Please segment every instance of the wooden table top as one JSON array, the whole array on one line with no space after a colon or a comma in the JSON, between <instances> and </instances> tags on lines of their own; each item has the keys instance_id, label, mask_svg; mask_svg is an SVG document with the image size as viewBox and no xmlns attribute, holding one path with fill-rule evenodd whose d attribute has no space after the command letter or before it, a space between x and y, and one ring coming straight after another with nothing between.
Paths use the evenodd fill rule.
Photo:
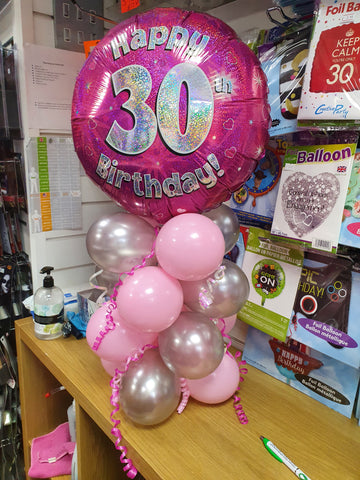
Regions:
<instances>
[{"instance_id":1,"label":"wooden table top","mask_svg":"<svg viewBox=\"0 0 360 480\"><path fill-rule=\"evenodd\" d=\"M128 448L128 456L147 480L232 480L237 478L244 480L281 480L296 478L287 467L276 461L266 450L260 440L260 435L267 437L313 480L360 480L360 428L354 418L349 419L266 374L248 365L248 371L241 385L240 394L242 405L249 421L244 425L240 423L235 412L232 398L220 405L206 405L191 399L182 414L175 413L161 425L148 427L137 426L119 410L117 416L121 421L119 428L123 436L122 444ZM109 384L111 378L102 367L100 360L90 348L85 339L77 340L73 337L46 341L38 340L34 335L32 318L17 320L18 329L21 339L77 401L110 439L115 440L110 431L113 425L109 417L113 408L110 403L111 390Z\"/></svg>"}]
</instances>

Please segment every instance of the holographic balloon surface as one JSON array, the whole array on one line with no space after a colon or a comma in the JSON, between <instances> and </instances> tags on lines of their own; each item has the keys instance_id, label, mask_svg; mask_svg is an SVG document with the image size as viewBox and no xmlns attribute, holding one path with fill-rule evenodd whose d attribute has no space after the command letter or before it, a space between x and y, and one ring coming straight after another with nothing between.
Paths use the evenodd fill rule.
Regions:
<instances>
[{"instance_id":1,"label":"holographic balloon surface","mask_svg":"<svg viewBox=\"0 0 360 480\"><path fill-rule=\"evenodd\" d=\"M75 148L88 176L107 194L131 213L152 218L162 224L172 217L182 213L199 213L217 207L246 181L263 155L268 136L269 116L266 78L255 55L223 21L207 14L187 11L175 8L157 8L128 19L113 28L96 46L78 75L74 91L72 109L72 128Z\"/></svg>"}]
</instances>

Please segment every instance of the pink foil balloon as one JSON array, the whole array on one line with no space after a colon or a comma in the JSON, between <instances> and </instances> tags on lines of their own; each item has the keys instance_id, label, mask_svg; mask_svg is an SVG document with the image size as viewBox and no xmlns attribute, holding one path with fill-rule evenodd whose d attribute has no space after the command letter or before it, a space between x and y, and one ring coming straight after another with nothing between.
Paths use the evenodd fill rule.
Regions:
<instances>
[{"instance_id":1,"label":"pink foil balloon","mask_svg":"<svg viewBox=\"0 0 360 480\"><path fill-rule=\"evenodd\" d=\"M128 327L121 318L116 307L111 313L114 326L106 316L110 310L108 308L109 302L106 302L94 312L89 321L86 332L86 338L89 345L100 358L113 362L119 363L126 361L127 357L140 349L147 344L154 344L157 338L157 334L151 333L139 332ZM97 344L100 344L95 351L93 347ZM98 340L100 337L100 343Z\"/></svg>"},{"instance_id":2,"label":"pink foil balloon","mask_svg":"<svg viewBox=\"0 0 360 480\"><path fill-rule=\"evenodd\" d=\"M225 241L222 233L218 226L210 219L200 214L189 213L180 215L169 220L161 229L156 240L155 247L156 256L161 267L174 277L180 280L194 281L203 279L215 271L222 261L224 254Z\"/></svg>"},{"instance_id":3,"label":"pink foil balloon","mask_svg":"<svg viewBox=\"0 0 360 480\"><path fill-rule=\"evenodd\" d=\"M133 275L126 278L122 286L119 287L116 301L118 306L119 313L128 326L144 332L159 332L167 328L176 320L180 313L183 306L183 294L179 281L167 274L161 267L153 267L146 267L138 269Z\"/></svg>"},{"instance_id":4,"label":"pink foil balloon","mask_svg":"<svg viewBox=\"0 0 360 480\"><path fill-rule=\"evenodd\" d=\"M72 129L75 149L87 174L104 192L128 211L137 215L151 217L163 224L172 217L185 212L199 213L219 206L244 184L262 157L267 140L270 116L267 100L267 81L256 56L238 37L235 31L223 21L208 14L188 11L175 8L157 8L125 20L112 28L94 49L82 67L75 84L72 106Z\"/></svg>"},{"instance_id":5,"label":"pink foil balloon","mask_svg":"<svg viewBox=\"0 0 360 480\"><path fill-rule=\"evenodd\" d=\"M200 379L191 380L187 380L187 382L190 392L191 397L204 403L211 404L215 404L223 402L229 399L236 391L238 387L240 376L238 365L235 359L226 354L225 354L219 366L209 375Z\"/></svg>"}]
</instances>

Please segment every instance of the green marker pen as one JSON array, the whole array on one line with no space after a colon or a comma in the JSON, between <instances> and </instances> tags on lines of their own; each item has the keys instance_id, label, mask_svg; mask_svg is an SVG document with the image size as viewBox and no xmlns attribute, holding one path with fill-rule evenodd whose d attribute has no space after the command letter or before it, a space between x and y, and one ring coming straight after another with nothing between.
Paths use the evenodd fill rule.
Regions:
<instances>
[{"instance_id":1,"label":"green marker pen","mask_svg":"<svg viewBox=\"0 0 360 480\"><path fill-rule=\"evenodd\" d=\"M287 466L298 478L302 480L310 480L310 478L303 472L280 451L273 443L261 435L260 438L268 452L281 463Z\"/></svg>"}]
</instances>

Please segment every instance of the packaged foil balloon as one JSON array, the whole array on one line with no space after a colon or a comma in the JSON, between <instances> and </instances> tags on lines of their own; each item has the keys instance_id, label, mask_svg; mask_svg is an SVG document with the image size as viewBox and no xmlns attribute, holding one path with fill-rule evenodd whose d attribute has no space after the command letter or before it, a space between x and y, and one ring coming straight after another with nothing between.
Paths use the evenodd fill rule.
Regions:
<instances>
[{"instance_id":1,"label":"packaged foil balloon","mask_svg":"<svg viewBox=\"0 0 360 480\"><path fill-rule=\"evenodd\" d=\"M88 176L107 194L131 213L153 219L162 224L172 217L185 212L198 213L217 207L245 182L264 153L264 145L268 139L269 113L266 78L255 55L224 22L208 14L191 12L175 8L157 8L128 19L113 28L96 46L86 61L77 78L73 95L72 114L72 129L75 148Z\"/></svg>"}]
</instances>

